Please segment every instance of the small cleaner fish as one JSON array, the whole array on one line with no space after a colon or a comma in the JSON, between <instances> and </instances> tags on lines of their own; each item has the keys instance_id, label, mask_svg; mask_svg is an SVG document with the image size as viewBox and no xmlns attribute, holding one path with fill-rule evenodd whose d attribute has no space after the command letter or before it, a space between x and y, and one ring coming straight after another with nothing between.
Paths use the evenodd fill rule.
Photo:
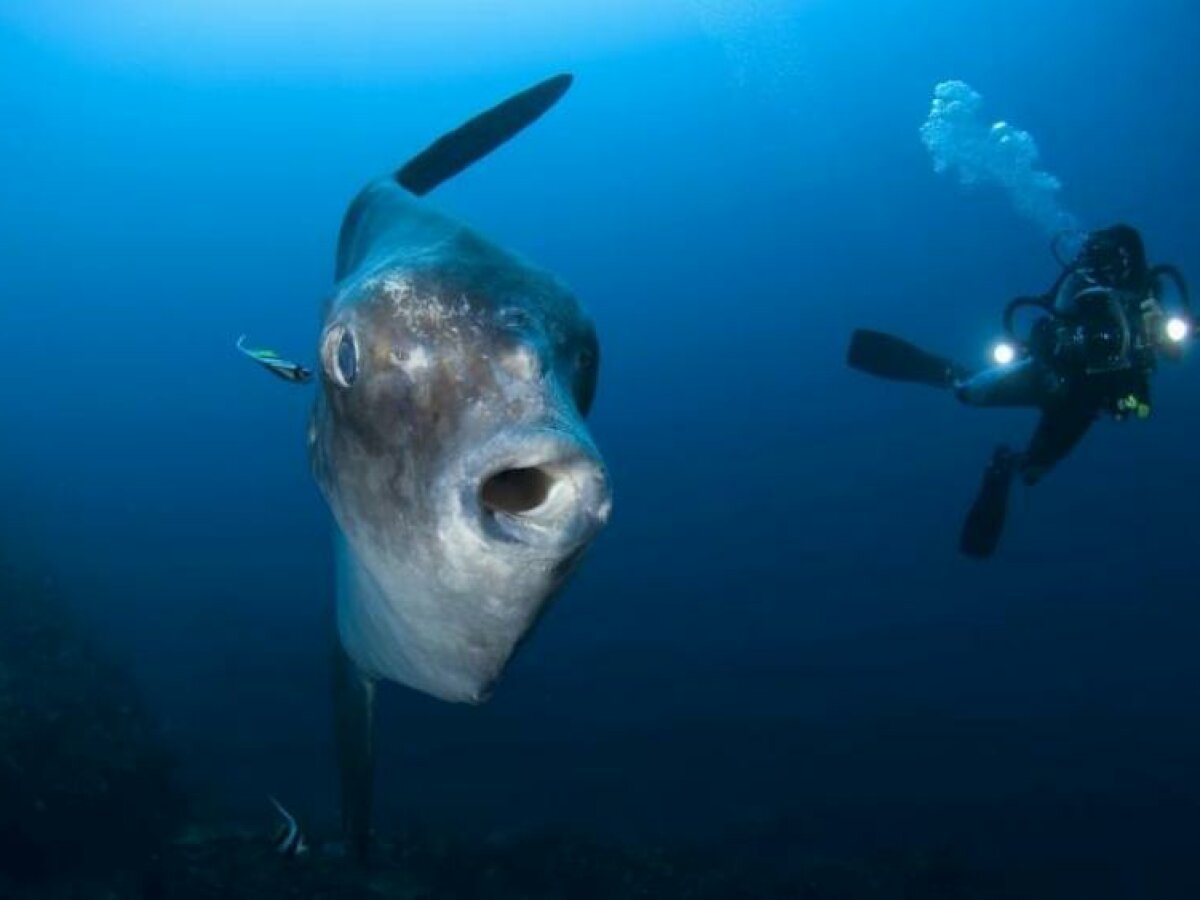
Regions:
<instances>
[{"instance_id":1,"label":"small cleaner fish","mask_svg":"<svg viewBox=\"0 0 1200 900\"><path fill-rule=\"evenodd\" d=\"M295 818L274 796L268 798L283 821L277 829L271 843L278 854L288 857L296 857L306 855L309 849L307 842Z\"/></svg>"},{"instance_id":2,"label":"small cleaner fish","mask_svg":"<svg viewBox=\"0 0 1200 900\"><path fill-rule=\"evenodd\" d=\"M246 335L241 335L236 342L237 349L244 355L265 368L269 372L286 381L303 384L309 382L313 375L312 371L302 365L282 358L274 350L247 348L245 344Z\"/></svg>"}]
</instances>

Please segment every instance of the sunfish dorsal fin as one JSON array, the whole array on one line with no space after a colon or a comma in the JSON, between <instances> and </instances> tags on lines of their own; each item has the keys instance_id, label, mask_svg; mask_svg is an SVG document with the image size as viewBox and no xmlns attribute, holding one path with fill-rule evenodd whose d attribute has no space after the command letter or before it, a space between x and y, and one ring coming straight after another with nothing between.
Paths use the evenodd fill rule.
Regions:
<instances>
[{"instance_id":1,"label":"sunfish dorsal fin","mask_svg":"<svg viewBox=\"0 0 1200 900\"><path fill-rule=\"evenodd\" d=\"M572 84L573 78L570 74L560 74L539 83L511 97L474 117L456 129L444 135L407 162L395 175L397 183L416 196L422 196L499 147L542 116L563 96Z\"/></svg>"}]
</instances>

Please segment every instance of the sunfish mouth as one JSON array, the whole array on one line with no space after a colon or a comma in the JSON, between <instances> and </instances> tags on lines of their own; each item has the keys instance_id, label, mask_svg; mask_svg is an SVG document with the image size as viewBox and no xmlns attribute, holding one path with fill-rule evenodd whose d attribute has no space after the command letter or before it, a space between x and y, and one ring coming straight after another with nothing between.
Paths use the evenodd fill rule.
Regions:
<instances>
[{"instance_id":1,"label":"sunfish mouth","mask_svg":"<svg viewBox=\"0 0 1200 900\"><path fill-rule=\"evenodd\" d=\"M457 474L458 490L463 515L486 541L520 545L549 557L570 553L588 542L607 521L612 506L607 474L594 448L571 434L549 429L502 433L464 461Z\"/></svg>"}]
</instances>

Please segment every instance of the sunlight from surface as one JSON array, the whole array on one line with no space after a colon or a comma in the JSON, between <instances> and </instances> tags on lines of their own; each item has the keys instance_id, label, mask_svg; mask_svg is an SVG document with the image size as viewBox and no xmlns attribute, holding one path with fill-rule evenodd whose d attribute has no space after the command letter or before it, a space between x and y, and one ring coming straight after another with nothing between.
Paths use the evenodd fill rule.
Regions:
<instances>
[{"instance_id":1,"label":"sunlight from surface","mask_svg":"<svg viewBox=\"0 0 1200 900\"><path fill-rule=\"evenodd\" d=\"M35 36L69 40L78 47L128 63L135 59L174 64L272 68L283 64L291 68L447 69L462 70L650 41L699 30L689 0L508 0L345 0L335 3L324 0L115 0L97 5L68 0L20 0L0 16Z\"/></svg>"},{"instance_id":2,"label":"sunlight from surface","mask_svg":"<svg viewBox=\"0 0 1200 900\"><path fill-rule=\"evenodd\" d=\"M722 45L739 79L769 84L790 78L797 64L799 43L796 13L818 0L548 0L236 0L108 0L104 3L82 3L77 0L15 0L0 11L0 29L11 28L33 40L67 44L77 54L123 67L153 66L231 74L246 71L288 73L468 72L520 64L544 65L552 61L577 60L623 48L701 37Z\"/></svg>"}]
</instances>

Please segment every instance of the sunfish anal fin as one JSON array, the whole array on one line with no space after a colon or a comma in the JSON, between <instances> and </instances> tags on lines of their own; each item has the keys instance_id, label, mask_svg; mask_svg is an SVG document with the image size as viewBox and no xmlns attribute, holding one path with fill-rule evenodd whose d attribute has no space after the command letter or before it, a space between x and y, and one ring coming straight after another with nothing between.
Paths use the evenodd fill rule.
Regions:
<instances>
[{"instance_id":1,"label":"sunfish anal fin","mask_svg":"<svg viewBox=\"0 0 1200 900\"><path fill-rule=\"evenodd\" d=\"M369 852L374 774L374 711L375 685L348 656L337 639L334 652L333 681L336 745L342 792L342 813L344 833L348 848L360 860L364 862Z\"/></svg>"}]
</instances>

